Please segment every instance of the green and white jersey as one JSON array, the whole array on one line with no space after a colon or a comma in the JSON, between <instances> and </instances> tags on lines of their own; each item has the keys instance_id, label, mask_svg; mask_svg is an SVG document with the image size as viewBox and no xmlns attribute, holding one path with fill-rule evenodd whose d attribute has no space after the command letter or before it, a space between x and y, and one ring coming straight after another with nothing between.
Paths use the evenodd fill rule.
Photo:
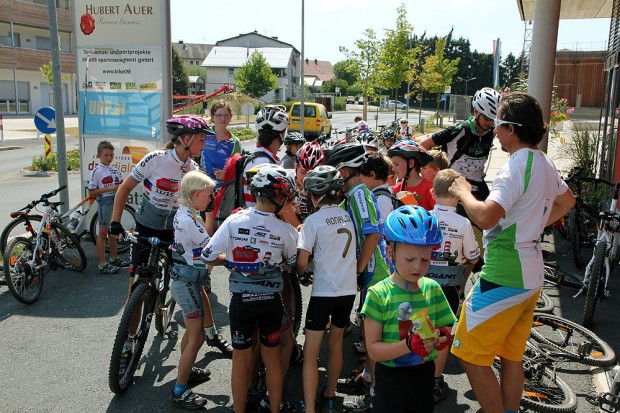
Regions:
<instances>
[{"instance_id":1,"label":"green and white jersey","mask_svg":"<svg viewBox=\"0 0 620 413\"><path fill-rule=\"evenodd\" d=\"M537 289L542 287L544 279L544 270L542 252L540 245L541 235L551 211L552 204L557 196L563 194L568 188L551 161L542 151L525 148L513 153L506 164L500 169L493 183L491 192L487 200L496 202L507 212L493 228L484 231L485 262L481 274L482 278L502 286L524 289Z\"/></svg>"}]
</instances>

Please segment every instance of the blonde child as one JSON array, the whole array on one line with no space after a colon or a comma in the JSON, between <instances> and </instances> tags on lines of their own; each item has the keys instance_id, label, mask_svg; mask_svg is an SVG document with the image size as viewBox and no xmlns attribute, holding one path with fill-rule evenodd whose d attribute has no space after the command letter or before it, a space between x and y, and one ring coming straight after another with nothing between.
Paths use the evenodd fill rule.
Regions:
<instances>
[{"instance_id":1,"label":"blonde child","mask_svg":"<svg viewBox=\"0 0 620 413\"><path fill-rule=\"evenodd\" d=\"M434 149L427 152L433 158L429 162L421 166L420 171L422 178L432 183L436 175L440 171L449 168L449 162L445 153L445 152L438 150Z\"/></svg>"}]
</instances>

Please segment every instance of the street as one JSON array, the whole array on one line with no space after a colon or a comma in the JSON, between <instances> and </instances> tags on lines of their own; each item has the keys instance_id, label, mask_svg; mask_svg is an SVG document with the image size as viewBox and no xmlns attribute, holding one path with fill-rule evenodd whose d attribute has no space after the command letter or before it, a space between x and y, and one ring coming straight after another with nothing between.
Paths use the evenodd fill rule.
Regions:
<instances>
[{"instance_id":1,"label":"street","mask_svg":"<svg viewBox=\"0 0 620 413\"><path fill-rule=\"evenodd\" d=\"M177 309L171 329L179 336L160 337L153 327L133 384L124 395L114 395L108 389L108 366L113 342L127 292L127 272L123 271L116 275L102 275L97 272L95 247L86 239L83 244L89 264L83 273L57 271L47 274L42 295L36 303L28 306L16 301L5 286L0 286L0 365L4 374L0 378L0 412L164 412L177 410L170 405L169 394L175 382L183 325L182 314ZM23 137L19 141L22 149L0 151L0 183L5 199L0 205L0 227L4 227L9 220L9 212L20 208L46 191L57 188L57 177L27 177L20 174L20 168L30 163L32 156L41 152L42 142ZM228 412L232 404L230 385L231 361L205 345L198 354L197 367L210 367L212 380L196 387L195 391L208 398L208 411ZM477 412L479 408L467 379L454 357L450 357L444 375L449 388L446 399L437 404L435 411L440 413ZM572 387L579 397L578 413L599 411L586 398L601 390L593 380L588 368L571 362L558 369L558 374ZM617 294L597 306L594 330L618 352L620 336L617 319L618 299ZM211 301L217 325L226 339L230 341L227 310L228 278L226 271L221 266L213 272ZM571 289L561 288L547 291L556 304L555 314L577 321L581 319L584 297L573 298ZM555 254L555 258L563 270L573 271L568 243L554 234L545 238L542 248ZM285 397L296 404L302 399L301 366L291 366L285 381ZM351 351L351 345L359 339L359 330L355 330L345 338L343 377L352 369L358 366L358 356ZM76 204L80 199L79 174L69 173L70 203ZM353 125L354 112L333 114L334 129ZM320 362L321 384L325 379L325 342ZM620 287L617 277L612 277L611 292L616 292ZM394 114L380 114L379 123L394 119ZM305 306L310 294L310 287L303 287ZM338 405L352 397L338 393ZM247 140L242 146L250 149L255 143ZM77 147L77 139L66 146ZM303 344L303 335L299 335L298 342ZM18 141L7 140L2 145Z\"/></svg>"}]
</instances>

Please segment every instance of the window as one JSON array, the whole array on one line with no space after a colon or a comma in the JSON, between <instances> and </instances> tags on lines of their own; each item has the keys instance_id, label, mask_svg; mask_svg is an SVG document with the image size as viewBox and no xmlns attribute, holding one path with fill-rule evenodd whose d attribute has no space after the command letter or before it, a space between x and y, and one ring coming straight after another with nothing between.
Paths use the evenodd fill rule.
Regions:
<instances>
[{"instance_id":1,"label":"window","mask_svg":"<svg viewBox=\"0 0 620 413\"><path fill-rule=\"evenodd\" d=\"M194 65L194 61L190 60L189 63L190 65Z\"/></svg>"},{"instance_id":2,"label":"window","mask_svg":"<svg viewBox=\"0 0 620 413\"><path fill-rule=\"evenodd\" d=\"M229 68L228 71L228 75L229 77L234 76L235 69L233 68Z\"/></svg>"},{"instance_id":3,"label":"window","mask_svg":"<svg viewBox=\"0 0 620 413\"><path fill-rule=\"evenodd\" d=\"M49 37L36 36L36 40L35 47L38 50L51 50L51 41Z\"/></svg>"}]
</instances>

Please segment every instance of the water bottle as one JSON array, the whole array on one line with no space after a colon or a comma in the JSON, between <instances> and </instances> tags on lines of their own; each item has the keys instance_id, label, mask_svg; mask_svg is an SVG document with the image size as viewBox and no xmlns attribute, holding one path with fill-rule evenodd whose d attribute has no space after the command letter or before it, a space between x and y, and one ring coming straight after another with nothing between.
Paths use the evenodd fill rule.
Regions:
<instances>
[{"instance_id":1,"label":"water bottle","mask_svg":"<svg viewBox=\"0 0 620 413\"><path fill-rule=\"evenodd\" d=\"M79 222L82 216L82 214L78 209L71 214L70 220L67 226L70 231L74 231L78 225Z\"/></svg>"}]
</instances>

